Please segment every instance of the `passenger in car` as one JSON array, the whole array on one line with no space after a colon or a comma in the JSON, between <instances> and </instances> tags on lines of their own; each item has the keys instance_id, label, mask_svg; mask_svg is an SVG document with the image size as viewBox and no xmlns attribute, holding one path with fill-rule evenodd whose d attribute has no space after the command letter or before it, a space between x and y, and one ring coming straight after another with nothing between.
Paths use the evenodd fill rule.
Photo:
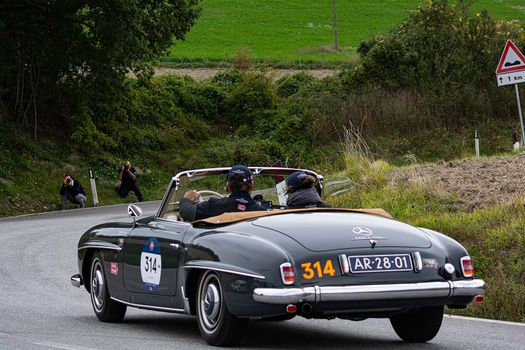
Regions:
<instances>
[{"instance_id":1,"label":"passenger in car","mask_svg":"<svg viewBox=\"0 0 525 350\"><path fill-rule=\"evenodd\" d=\"M287 208L291 209L306 208L326 207L330 208L331 206L323 202L315 187L317 183L316 177L301 171L298 171L291 174L287 179Z\"/></svg>"},{"instance_id":2,"label":"passenger in car","mask_svg":"<svg viewBox=\"0 0 525 350\"><path fill-rule=\"evenodd\" d=\"M179 213L183 220L188 221L194 221L199 220L229 212L260 211L265 209L252 199L250 194L253 189L253 178L252 173L245 165L235 165L230 170L227 177L227 191L230 192L229 197L219 198L211 198L205 201L199 202L200 194L196 191L188 191L180 201Z\"/></svg>"}]
</instances>

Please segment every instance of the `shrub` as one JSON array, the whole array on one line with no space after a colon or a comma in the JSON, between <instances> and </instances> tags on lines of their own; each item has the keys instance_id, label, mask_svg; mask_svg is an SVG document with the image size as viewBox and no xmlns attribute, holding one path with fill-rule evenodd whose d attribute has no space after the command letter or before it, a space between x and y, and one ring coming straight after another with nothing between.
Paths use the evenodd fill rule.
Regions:
<instances>
[{"instance_id":1,"label":"shrub","mask_svg":"<svg viewBox=\"0 0 525 350\"><path fill-rule=\"evenodd\" d=\"M306 84L310 83L316 79L310 75L305 74L304 72L301 72L293 75L288 75L283 77L277 81L277 92L278 96L284 98L289 97L297 93L301 87L302 87Z\"/></svg>"},{"instance_id":2,"label":"shrub","mask_svg":"<svg viewBox=\"0 0 525 350\"><path fill-rule=\"evenodd\" d=\"M242 47L237 50L232 60L234 68L235 69L241 71L246 71L250 69L253 65L253 61L250 49L247 47Z\"/></svg>"},{"instance_id":3,"label":"shrub","mask_svg":"<svg viewBox=\"0 0 525 350\"><path fill-rule=\"evenodd\" d=\"M422 5L408 17L406 21L387 34L378 36L366 42L361 43L358 49L362 62L359 67L343 73L342 78L348 89L358 90L363 86L367 87L380 86L391 91L399 89L415 89L427 99L433 115L450 120L474 120L491 111L501 118L507 111L507 107L501 108L501 100L509 101L510 91L496 87L494 71L506 39L511 38L518 42L524 39L524 29L517 24L502 22L495 22L486 11L475 14L470 14L467 6L461 0L455 7L445 0L435 0Z\"/></svg>"},{"instance_id":4,"label":"shrub","mask_svg":"<svg viewBox=\"0 0 525 350\"><path fill-rule=\"evenodd\" d=\"M270 112L276 108L276 99L274 87L272 81L262 73L247 72L243 76L243 81L235 86L227 95L225 99L225 106L227 121L234 130L244 125L253 130L258 122L262 122L271 123L271 120L266 119L273 114Z\"/></svg>"}]
</instances>

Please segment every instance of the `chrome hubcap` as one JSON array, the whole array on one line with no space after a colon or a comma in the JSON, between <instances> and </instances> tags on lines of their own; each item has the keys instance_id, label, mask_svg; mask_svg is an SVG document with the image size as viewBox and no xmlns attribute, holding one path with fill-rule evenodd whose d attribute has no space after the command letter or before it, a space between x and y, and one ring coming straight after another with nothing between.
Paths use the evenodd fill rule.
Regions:
<instances>
[{"instance_id":1,"label":"chrome hubcap","mask_svg":"<svg viewBox=\"0 0 525 350\"><path fill-rule=\"evenodd\" d=\"M204 324L208 329L212 329L216 327L219 321L220 316L221 302L220 286L218 281L215 276L208 276L204 284L203 283L204 288L202 289L201 296L200 304L201 310L202 320Z\"/></svg>"},{"instance_id":2,"label":"chrome hubcap","mask_svg":"<svg viewBox=\"0 0 525 350\"><path fill-rule=\"evenodd\" d=\"M91 289L92 300L96 309L101 310L103 306L104 302L104 283L103 272L102 274L100 263L96 262L93 269Z\"/></svg>"}]
</instances>

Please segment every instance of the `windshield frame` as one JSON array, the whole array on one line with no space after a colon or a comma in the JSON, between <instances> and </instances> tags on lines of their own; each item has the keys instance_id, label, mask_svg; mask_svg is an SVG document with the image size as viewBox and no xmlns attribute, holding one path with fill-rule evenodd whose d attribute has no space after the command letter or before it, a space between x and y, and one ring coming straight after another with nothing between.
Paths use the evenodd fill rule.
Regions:
<instances>
[{"instance_id":1,"label":"windshield frame","mask_svg":"<svg viewBox=\"0 0 525 350\"><path fill-rule=\"evenodd\" d=\"M227 175L231 168L232 167L222 167L218 168L207 168L188 170L180 172L173 176L168 185L155 217L165 220L161 215L166 203L169 199L169 195L173 191L177 192L181 184L181 178L186 177L190 182L192 178L201 178L207 176ZM288 176L297 171L302 171L317 178L319 189L322 190L323 186L323 176L309 169L274 167L251 167L247 167L252 171L253 175L280 176Z\"/></svg>"}]
</instances>

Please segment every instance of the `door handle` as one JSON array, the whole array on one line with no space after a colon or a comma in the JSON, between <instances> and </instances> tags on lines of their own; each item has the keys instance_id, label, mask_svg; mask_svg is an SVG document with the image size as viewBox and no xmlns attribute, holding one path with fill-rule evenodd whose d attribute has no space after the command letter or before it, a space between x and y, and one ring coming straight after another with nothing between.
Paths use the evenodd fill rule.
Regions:
<instances>
[{"instance_id":1,"label":"door handle","mask_svg":"<svg viewBox=\"0 0 525 350\"><path fill-rule=\"evenodd\" d=\"M164 225L157 222L150 222L148 225L153 228L156 229L165 230L165 226Z\"/></svg>"}]
</instances>

